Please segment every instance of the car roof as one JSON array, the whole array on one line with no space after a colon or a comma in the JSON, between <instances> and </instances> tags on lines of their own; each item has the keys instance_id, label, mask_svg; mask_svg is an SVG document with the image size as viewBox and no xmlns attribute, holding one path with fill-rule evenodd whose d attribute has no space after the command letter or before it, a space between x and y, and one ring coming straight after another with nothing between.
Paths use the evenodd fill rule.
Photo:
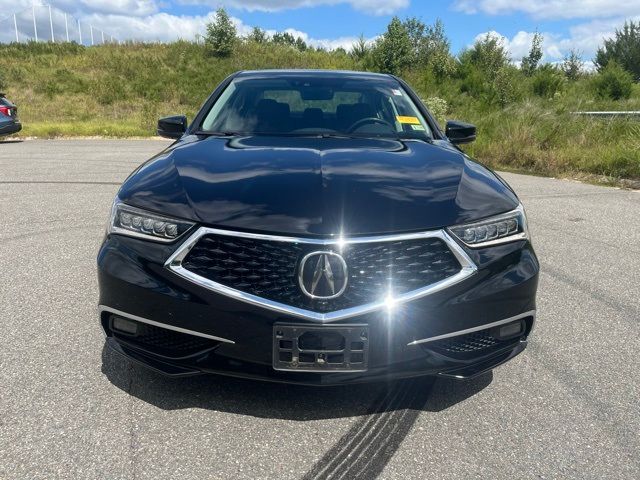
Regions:
<instances>
[{"instance_id":1,"label":"car roof","mask_svg":"<svg viewBox=\"0 0 640 480\"><path fill-rule=\"evenodd\" d=\"M249 77L263 78L267 75L274 78L295 76L300 77L329 78L357 78L363 80L367 79L386 80L394 79L391 75L379 73L358 71L317 69L266 69L264 70L248 70L238 72L235 76L245 78Z\"/></svg>"}]
</instances>

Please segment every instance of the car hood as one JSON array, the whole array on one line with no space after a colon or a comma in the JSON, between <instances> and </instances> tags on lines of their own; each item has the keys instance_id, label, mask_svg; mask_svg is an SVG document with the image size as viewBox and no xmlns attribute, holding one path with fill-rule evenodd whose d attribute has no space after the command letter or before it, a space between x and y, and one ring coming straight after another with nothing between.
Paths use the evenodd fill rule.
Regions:
<instances>
[{"instance_id":1,"label":"car hood","mask_svg":"<svg viewBox=\"0 0 640 480\"><path fill-rule=\"evenodd\" d=\"M357 235L426 230L472 221L513 209L519 203L512 191L490 171L476 163L444 141L431 143L415 140L401 141L381 139L252 136L235 138L188 136L142 166L127 179L119 193L120 199L128 204L222 228L306 236L311 235Z\"/></svg>"}]
</instances>

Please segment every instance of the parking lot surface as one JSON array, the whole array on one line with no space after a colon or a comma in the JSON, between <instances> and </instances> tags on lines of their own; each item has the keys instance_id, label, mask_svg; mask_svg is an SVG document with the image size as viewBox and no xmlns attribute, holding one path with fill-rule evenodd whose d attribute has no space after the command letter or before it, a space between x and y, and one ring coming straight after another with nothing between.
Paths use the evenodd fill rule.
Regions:
<instances>
[{"instance_id":1,"label":"parking lot surface","mask_svg":"<svg viewBox=\"0 0 640 480\"><path fill-rule=\"evenodd\" d=\"M515 360L476 380L465 382L423 379L398 383L332 388L310 388L209 377L170 380L137 366L106 349L97 317L97 290L95 258L104 231L111 202L121 181L141 162L168 144L160 141L72 140L0 142L0 479L192 479L409 478L454 479L522 478L639 479L640 471L640 193L546 178L504 174L524 202L541 266L537 324L528 349Z\"/></svg>"}]
</instances>

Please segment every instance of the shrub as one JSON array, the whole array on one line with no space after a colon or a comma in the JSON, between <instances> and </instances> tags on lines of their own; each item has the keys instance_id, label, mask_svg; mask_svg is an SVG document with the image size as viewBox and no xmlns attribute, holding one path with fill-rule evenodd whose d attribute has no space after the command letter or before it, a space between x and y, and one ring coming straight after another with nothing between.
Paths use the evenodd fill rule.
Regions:
<instances>
[{"instance_id":1,"label":"shrub","mask_svg":"<svg viewBox=\"0 0 640 480\"><path fill-rule=\"evenodd\" d=\"M553 66L547 64L540 68L538 72L534 75L532 86L534 94L535 94L541 97L550 98L554 97L555 95L563 90L566 80L564 74Z\"/></svg>"},{"instance_id":2,"label":"shrub","mask_svg":"<svg viewBox=\"0 0 640 480\"><path fill-rule=\"evenodd\" d=\"M6 81L4 75L2 71L0 71L0 92L3 92L6 88L7 86Z\"/></svg>"},{"instance_id":3,"label":"shrub","mask_svg":"<svg viewBox=\"0 0 640 480\"><path fill-rule=\"evenodd\" d=\"M461 77L460 91L474 97L479 97L485 89L485 77L481 70L477 67L469 63L463 64L460 67L458 72L460 79Z\"/></svg>"},{"instance_id":4,"label":"shrub","mask_svg":"<svg viewBox=\"0 0 640 480\"><path fill-rule=\"evenodd\" d=\"M497 103L503 108L517 99L519 95L518 86L517 72L513 67L505 66L497 70L492 86L493 101Z\"/></svg>"},{"instance_id":5,"label":"shrub","mask_svg":"<svg viewBox=\"0 0 640 480\"><path fill-rule=\"evenodd\" d=\"M614 60L610 60L604 69L603 69L593 78L593 84L596 94L602 98L609 98L614 100L627 99L631 96L633 84L633 79L632 75L620 66Z\"/></svg>"},{"instance_id":6,"label":"shrub","mask_svg":"<svg viewBox=\"0 0 640 480\"><path fill-rule=\"evenodd\" d=\"M442 125L444 125L448 111L448 106L447 101L443 99L438 97L429 97L423 101L435 119Z\"/></svg>"},{"instance_id":7,"label":"shrub","mask_svg":"<svg viewBox=\"0 0 640 480\"><path fill-rule=\"evenodd\" d=\"M91 88L91 93L100 105L111 105L117 100L122 98L124 87L123 82L118 78L110 75L96 80L93 84L93 88Z\"/></svg>"},{"instance_id":8,"label":"shrub","mask_svg":"<svg viewBox=\"0 0 640 480\"><path fill-rule=\"evenodd\" d=\"M499 68L490 75L486 74L479 68L470 64L462 64L460 75L462 79L460 86L461 92L466 93L475 98L480 99L487 105L498 105L503 108L514 101L521 97L521 91L520 87L521 83L521 74L518 69L513 66L505 65Z\"/></svg>"}]
</instances>

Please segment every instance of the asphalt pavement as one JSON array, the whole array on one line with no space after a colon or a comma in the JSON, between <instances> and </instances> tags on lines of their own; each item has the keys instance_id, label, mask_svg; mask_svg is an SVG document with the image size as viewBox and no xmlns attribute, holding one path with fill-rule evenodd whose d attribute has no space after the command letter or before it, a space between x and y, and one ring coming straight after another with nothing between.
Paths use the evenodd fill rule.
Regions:
<instances>
[{"instance_id":1,"label":"asphalt pavement","mask_svg":"<svg viewBox=\"0 0 640 480\"><path fill-rule=\"evenodd\" d=\"M138 164L167 145L163 141L75 140L40 141L0 142L0 479L299 479L303 478L466 479L639 479L640 467L640 192L539 177L503 174L524 201L542 270L539 287L537 323L528 350L511 362L475 380L466 382L424 379L391 384L327 388L309 388L235 380L216 376L171 380L136 366L106 349L98 320L95 258L104 230L111 201L120 183Z\"/></svg>"}]
</instances>

